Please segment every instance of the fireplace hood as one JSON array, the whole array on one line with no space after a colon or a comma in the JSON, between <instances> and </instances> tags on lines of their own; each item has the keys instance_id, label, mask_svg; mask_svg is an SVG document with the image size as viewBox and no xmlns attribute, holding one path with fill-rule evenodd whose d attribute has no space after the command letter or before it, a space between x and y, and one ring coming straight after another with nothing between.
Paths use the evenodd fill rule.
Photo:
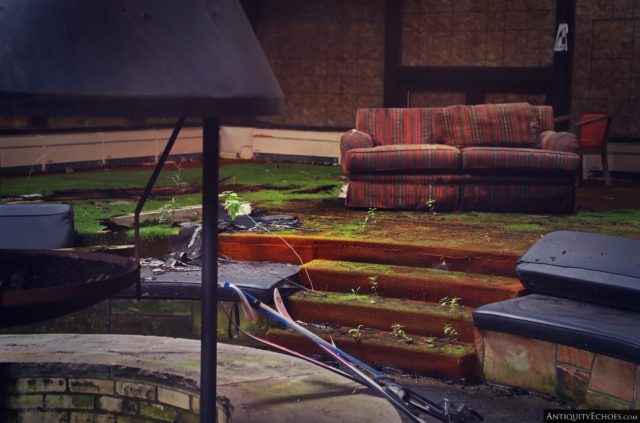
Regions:
<instances>
[{"instance_id":1,"label":"fireplace hood","mask_svg":"<svg viewBox=\"0 0 640 423\"><path fill-rule=\"evenodd\" d=\"M278 114L282 107L282 92L237 0L214 0L205 5L199 1L137 0L0 0L0 116L100 116L165 117L246 116Z\"/></svg>"}]
</instances>

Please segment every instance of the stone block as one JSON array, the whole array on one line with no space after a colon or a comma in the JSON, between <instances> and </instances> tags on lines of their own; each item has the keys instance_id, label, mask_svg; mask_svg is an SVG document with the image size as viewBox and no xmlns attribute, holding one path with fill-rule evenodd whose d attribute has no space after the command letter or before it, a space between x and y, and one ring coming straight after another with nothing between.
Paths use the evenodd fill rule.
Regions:
<instances>
[{"instance_id":1,"label":"stone block","mask_svg":"<svg viewBox=\"0 0 640 423\"><path fill-rule=\"evenodd\" d=\"M27 411L19 414L19 423L69 423L69 417L67 413L44 411Z\"/></svg>"},{"instance_id":2,"label":"stone block","mask_svg":"<svg viewBox=\"0 0 640 423\"><path fill-rule=\"evenodd\" d=\"M137 314L168 316L191 316L191 305L189 300L159 300L143 299L139 301L134 299L112 299L112 314Z\"/></svg>"},{"instance_id":3,"label":"stone block","mask_svg":"<svg viewBox=\"0 0 640 423\"><path fill-rule=\"evenodd\" d=\"M640 366L636 366L636 378L635 395L636 395L635 399L634 408L636 409L640 409Z\"/></svg>"},{"instance_id":4,"label":"stone block","mask_svg":"<svg viewBox=\"0 0 640 423\"><path fill-rule=\"evenodd\" d=\"M557 383L556 390L557 394L563 397L579 403L583 403L589 383L590 371L581 369L571 366L559 364L556 369L556 379Z\"/></svg>"},{"instance_id":5,"label":"stone block","mask_svg":"<svg viewBox=\"0 0 640 423\"><path fill-rule=\"evenodd\" d=\"M113 314L111 320L111 327L112 333L117 334L149 335L154 336L163 336L185 338L193 337L192 316L163 316L141 315L119 315Z\"/></svg>"},{"instance_id":6,"label":"stone block","mask_svg":"<svg viewBox=\"0 0 640 423\"><path fill-rule=\"evenodd\" d=\"M542 392L555 393L556 353L556 345L548 342L499 332L484 331L485 347L484 374L487 380L503 384L518 386Z\"/></svg>"},{"instance_id":7,"label":"stone block","mask_svg":"<svg viewBox=\"0 0 640 423\"><path fill-rule=\"evenodd\" d=\"M606 394L621 400L630 402L634 400L633 396L635 379L635 364L599 354L595 356L589 389L595 391Z\"/></svg>"},{"instance_id":8,"label":"stone block","mask_svg":"<svg viewBox=\"0 0 640 423\"><path fill-rule=\"evenodd\" d=\"M564 363L570 364L574 366L580 367L584 369L591 369L594 357L594 353L585 350L579 349L559 344L557 346L557 360Z\"/></svg>"},{"instance_id":9,"label":"stone block","mask_svg":"<svg viewBox=\"0 0 640 423\"><path fill-rule=\"evenodd\" d=\"M631 403L620 400L594 391L588 390L585 397L584 405L589 408L600 409L617 409L622 410L631 409L632 407Z\"/></svg>"},{"instance_id":10,"label":"stone block","mask_svg":"<svg viewBox=\"0 0 640 423\"><path fill-rule=\"evenodd\" d=\"M13 410L39 408L43 407L44 403L43 399L43 395L8 395L0 397L0 410L6 409Z\"/></svg>"},{"instance_id":11,"label":"stone block","mask_svg":"<svg viewBox=\"0 0 640 423\"><path fill-rule=\"evenodd\" d=\"M189 395L181 392L164 388L158 387L157 396L159 402L187 410L191 409L190 408L190 399Z\"/></svg>"},{"instance_id":12,"label":"stone block","mask_svg":"<svg viewBox=\"0 0 640 423\"><path fill-rule=\"evenodd\" d=\"M129 414L136 414L138 409L137 402L135 399L129 398L120 398L108 396L101 396L97 398L98 408L105 411L122 413Z\"/></svg>"},{"instance_id":13,"label":"stone block","mask_svg":"<svg viewBox=\"0 0 640 423\"><path fill-rule=\"evenodd\" d=\"M196 396L191 396L191 409L194 413L199 414L200 412L200 398Z\"/></svg>"},{"instance_id":14,"label":"stone block","mask_svg":"<svg viewBox=\"0 0 640 423\"><path fill-rule=\"evenodd\" d=\"M130 382L116 381L116 393L120 395L129 397L145 399L156 400L156 387L154 386L140 383Z\"/></svg>"},{"instance_id":15,"label":"stone block","mask_svg":"<svg viewBox=\"0 0 640 423\"><path fill-rule=\"evenodd\" d=\"M94 408L94 397L91 395L77 394L73 395L63 394L49 394L45 396L44 401L45 408L54 409L90 409Z\"/></svg>"},{"instance_id":16,"label":"stone block","mask_svg":"<svg viewBox=\"0 0 640 423\"><path fill-rule=\"evenodd\" d=\"M16 392L23 393L55 392L64 392L66 389L66 382L64 378L19 378L16 382Z\"/></svg>"},{"instance_id":17,"label":"stone block","mask_svg":"<svg viewBox=\"0 0 640 423\"><path fill-rule=\"evenodd\" d=\"M70 422L73 423L116 423L116 416L107 414L85 413L77 413L73 412L71 415Z\"/></svg>"},{"instance_id":18,"label":"stone block","mask_svg":"<svg viewBox=\"0 0 640 423\"><path fill-rule=\"evenodd\" d=\"M115 390L115 384L113 380L97 379L69 379L69 388L71 392L87 393L110 394L114 394Z\"/></svg>"},{"instance_id":19,"label":"stone block","mask_svg":"<svg viewBox=\"0 0 640 423\"><path fill-rule=\"evenodd\" d=\"M171 422L175 421L178 414L177 410L172 407L160 404L152 403L144 401L141 401L140 406L140 415L148 417L161 421L166 422Z\"/></svg>"},{"instance_id":20,"label":"stone block","mask_svg":"<svg viewBox=\"0 0 640 423\"><path fill-rule=\"evenodd\" d=\"M199 423L200 419L198 414L196 414L188 412L181 411L178 415L177 421L178 421L182 423Z\"/></svg>"}]
</instances>

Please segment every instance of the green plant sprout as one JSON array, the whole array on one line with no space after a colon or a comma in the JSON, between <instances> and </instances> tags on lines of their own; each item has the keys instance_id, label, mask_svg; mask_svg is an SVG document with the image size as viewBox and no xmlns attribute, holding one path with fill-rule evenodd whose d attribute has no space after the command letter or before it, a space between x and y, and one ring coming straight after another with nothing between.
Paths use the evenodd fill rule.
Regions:
<instances>
[{"instance_id":1,"label":"green plant sprout","mask_svg":"<svg viewBox=\"0 0 640 423\"><path fill-rule=\"evenodd\" d=\"M455 341L458 337L460 335L458 331L450 324L445 324L443 328L443 332L446 337Z\"/></svg>"},{"instance_id":2,"label":"green plant sprout","mask_svg":"<svg viewBox=\"0 0 640 423\"><path fill-rule=\"evenodd\" d=\"M350 329L348 332L349 335L356 339L360 339L362 336L362 328L365 326L361 324L354 328Z\"/></svg>"},{"instance_id":3,"label":"green plant sprout","mask_svg":"<svg viewBox=\"0 0 640 423\"><path fill-rule=\"evenodd\" d=\"M436 338L434 337L427 337L425 342L428 348L434 348L436 345Z\"/></svg>"},{"instance_id":4,"label":"green plant sprout","mask_svg":"<svg viewBox=\"0 0 640 423\"><path fill-rule=\"evenodd\" d=\"M160 209L160 214L158 219L159 223L168 223L172 221L176 210L179 206L179 205L175 197L172 197L170 201L164 204Z\"/></svg>"},{"instance_id":5,"label":"green plant sprout","mask_svg":"<svg viewBox=\"0 0 640 423\"><path fill-rule=\"evenodd\" d=\"M230 191L224 191L218 195L219 200L224 201L224 206L232 220L235 220L242 210L241 200L237 193ZM271 231L267 228L258 224L250 215L246 215L257 227L278 238L291 250L299 261L301 265L304 265L304 262L294 247L281 236ZM315 292L312 279L306 267L302 266L306 275L310 285L311 291Z\"/></svg>"},{"instance_id":6,"label":"green plant sprout","mask_svg":"<svg viewBox=\"0 0 640 423\"><path fill-rule=\"evenodd\" d=\"M413 338L409 337L404 330L402 325L397 323L391 326L392 332L392 334L398 338L399 338L404 342L411 343L413 342Z\"/></svg>"},{"instance_id":7,"label":"green plant sprout","mask_svg":"<svg viewBox=\"0 0 640 423\"><path fill-rule=\"evenodd\" d=\"M369 208L366 214L361 227L361 231L364 232L368 223L372 224L376 222L376 213L377 209L375 208Z\"/></svg>"},{"instance_id":8,"label":"green plant sprout","mask_svg":"<svg viewBox=\"0 0 640 423\"><path fill-rule=\"evenodd\" d=\"M464 307L460 302L461 298L459 297L444 297L439 300L438 310L439 309L444 308L448 308L450 312L454 312L459 310Z\"/></svg>"},{"instance_id":9,"label":"green plant sprout","mask_svg":"<svg viewBox=\"0 0 640 423\"><path fill-rule=\"evenodd\" d=\"M436 201L435 199L429 198L425 203L426 206L428 211L433 212L435 211L435 207Z\"/></svg>"},{"instance_id":10,"label":"green plant sprout","mask_svg":"<svg viewBox=\"0 0 640 423\"><path fill-rule=\"evenodd\" d=\"M378 276L368 276L369 284L374 295L374 296L378 296L378 293L379 285L377 281Z\"/></svg>"}]
</instances>

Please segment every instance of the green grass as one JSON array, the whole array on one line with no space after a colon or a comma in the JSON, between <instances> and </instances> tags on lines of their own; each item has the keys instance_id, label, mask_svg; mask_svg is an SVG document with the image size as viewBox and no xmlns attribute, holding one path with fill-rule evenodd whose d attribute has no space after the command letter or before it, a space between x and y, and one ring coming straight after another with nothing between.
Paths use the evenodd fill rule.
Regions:
<instances>
[{"instance_id":1,"label":"green grass","mask_svg":"<svg viewBox=\"0 0 640 423\"><path fill-rule=\"evenodd\" d=\"M220 166L220 179L232 177L225 182L249 187L256 186L283 187L287 189L265 189L254 191L240 189L238 192L242 200L265 205L282 204L287 201L296 200L335 198L342 184L339 179L341 172L340 167L290 163L282 164L266 164L243 163ZM36 193L47 195L59 190L80 189L120 189L143 188L151 175L152 169L132 170L107 169L95 171L84 171L71 173L4 177L0 181L0 194L6 196ZM76 237L76 243L83 245L97 243L131 243L133 239L133 231L108 234L100 233L105 228L98 222L102 219L134 212L136 203L133 199L124 204L112 204L113 200L108 199L68 201L74 208ZM173 165L168 165L160 174L155 186L176 186L176 182L201 184L202 168L189 168L179 169ZM141 228L142 241L163 238L176 234L178 229L167 225L149 224ZM201 193L174 196L180 207L201 204ZM170 200L148 200L143 211L157 210ZM316 193L300 193L296 191L313 189L321 186L332 186L333 188Z\"/></svg>"}]
</instances>

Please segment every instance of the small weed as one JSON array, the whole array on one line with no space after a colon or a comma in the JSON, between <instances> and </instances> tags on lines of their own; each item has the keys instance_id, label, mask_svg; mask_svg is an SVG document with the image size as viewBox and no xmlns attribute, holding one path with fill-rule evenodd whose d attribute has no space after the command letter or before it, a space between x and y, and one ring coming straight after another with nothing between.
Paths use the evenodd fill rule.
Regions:
<instances>
[{"instance_id":1,"label":"small weed","mask_svg":"<svg viewBox=\"0 0 640 423\"><path fill-rule=\"evenodd\" d=\"M348 334L354 338L356 339L360 339L362 336L362 328L365 326L361 324L356 328L353 328L348 331Z\"/></svg>"},{"instance_id":2,"label":"small weed","mask_svg":"<svg viewBox=\"0 0 640 423\"><path fill-rule=\"evenodd\" d=\"M432 348L436 346L436 338L434 337L430 337L426 338L426 343L427 347Z\"/></svg>"},{"instance_id":3,"label":"small weed","mask_svg":"<svg viewBox=\"0 0 640 423\"><path fill-rule=\"evenodd\" d=\"M455 312L459 310L464 307L460 302L461 298L459 297L445 297L441 299L440 298L438 309L442 309L447 308L451 312Z\"/></svg>"},{"instance_id":4,"label":"small weed","mask_svg":"<svg viewBox=\"0 0 640 423\"><path fill-rule=\"evenodd\" d=\"M446 337L452 340L456 341L459 335L460 335L454 327L450 324L445 324L443 328L443 332L445 336Z\"/></svg>"},{"instance_id":5,"label":"small weed","mask_svg":"<svg viewBox=\"0 0 640 423\"><path fill-rule=\"evenodd\" d=\"M361 287L357 287L356 289L352 288L351 291L352 295L357 296L361 294L359 294L360 288Z\"/></svg>"},{"instance_id":6,"label":"small weed","mask_svg":"<svg viewBox=\"0 0 640 423\"><path fill-rule=\"evenodd\" d=\"M233 221L237 216L241 213L242 207L241 203L240 198L237 193L230 191L225 191L218 195L219 199L224 201L224 207Z\"/></svg>"},{"instance_id":7,"label":"small weed","mask_svg":"<svg viewBox=\"0 0 640 423\"><path fill-rule=\"evenodd\" d=\"M377 222L376 215L377 208L369 208L366 214L361 227L361 231L364 232L368 223L372 224Z\"/></svg>"},{"instance_id":8,"label":"small weed","mask_svg":"<svg viewBox=\"0 0 640 423\"><path fill-rule=\"evenodd\" d=\"M160 210L160 214L158 219L159 223L168 223L172 221L175 214L175 212L179 205L174 196L170 201L161 206Z\"/></svg>"},{"instance_id":9,"label":"small weed","mask_svg":"<svg viewBox=\"0 0 640 423\"><path fill-rule=\"evenodd\" d=\"M379 285L377 281L377 277L379 276L368 276L369 284L374 295L374 296L378 296L378 293Z\"/></svg>"},{"instance_id":10,"label":"small weed","mask_svg":"<svg viewBox=\"0 0 640 423\"><path fill-rule=\"evenodd\" d=\"M433 212L435 211L435 208L436 200L429 198L425 203L426 206L428 211Z\"/></svg>"},{"instance_id":11,"label":"small weed","mask_svg":"<svg viewBox=\"0 0 640 423\"><path fill-rule=\"evenodd\" d=\"M409 337L404 330L402 325L398 324L394 324L391 326L392 332L392 334L398 338L399 338L404 342L408 343L412 343L413 342L413 338Z\"/></svg>"}]
</instances>

